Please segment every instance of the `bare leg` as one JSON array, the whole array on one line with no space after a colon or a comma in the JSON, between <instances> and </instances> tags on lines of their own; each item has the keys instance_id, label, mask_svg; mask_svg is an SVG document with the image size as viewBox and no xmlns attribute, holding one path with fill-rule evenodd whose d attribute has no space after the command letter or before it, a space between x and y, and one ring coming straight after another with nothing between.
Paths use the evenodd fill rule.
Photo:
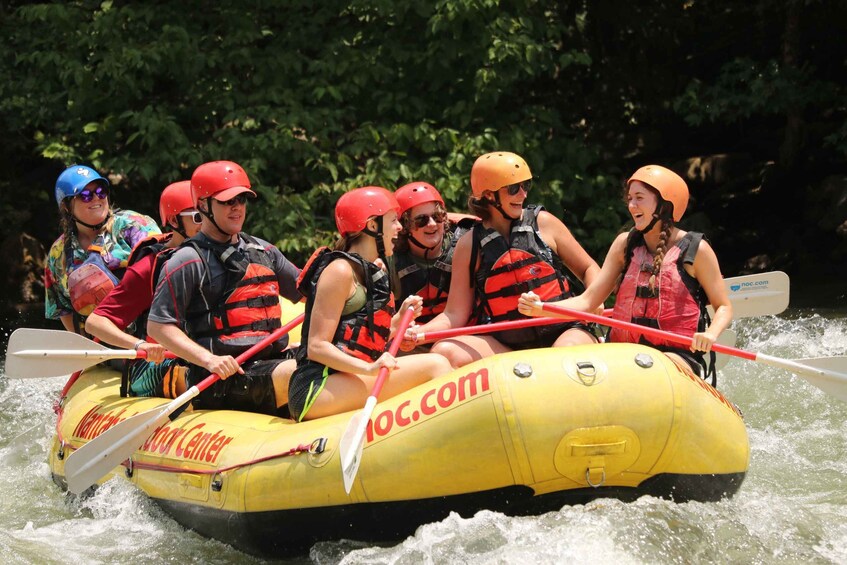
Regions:
<instances>
[{"instance_id":1,"label":"bare leg","mask_svg":"<svg viewBox=\"0 0 847 565\"><path fill-rule=\"evenodd\" d=\"M326 378L326 384L304 417L304 421L358 409L363 407L376 381L376 376L364 376L347 373L335 373ZM397 359L398 367L392 370L384 384L378 400L385 400L450 371L451 367L445 358L436 354L431 353L401 357Z\"/></svg>"},{"instance_id":2,"label":"bare leg","mask_svg":"<svg viewBox=\"0 0 847 565\"><path fill-rule=\"evenodd\" d=\"M296 360L292 359L288 359L277 365L272 374L272 378L276 401L276 405L278 408L288 403L288 390L290 378L296 367Z\"/></svg>"},{"instance_id":3,"label":"bare leg","mask_svg":"<svg viewBox=\"0 0 847 565\"><path fill-rule=\"evenodd\" d=\"M512 351L513 350L489 335L468 335L443 340L436 342L431 352L444 356L453 368L458 368L494 354Z\"/></svg>"}]
</instances>

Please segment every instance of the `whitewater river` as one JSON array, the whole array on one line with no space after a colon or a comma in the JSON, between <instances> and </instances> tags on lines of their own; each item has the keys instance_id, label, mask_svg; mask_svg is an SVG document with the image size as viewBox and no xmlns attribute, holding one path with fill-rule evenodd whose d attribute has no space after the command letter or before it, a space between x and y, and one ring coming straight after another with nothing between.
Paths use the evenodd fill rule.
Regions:
<instances>
[{"instance_id":1,"label":"whitewater river","mask_svg":"<svg viewBox=\"0 0 847 565\"><path fill-rule=\"evenodd\" d=\"M737 496L723 502L678 504L645 496L629 504L607 499L534 517L512 518L486 511L465 519L454 514L441 522L422 526L413 536L393 544L377 547L343 541L319 543L306 555L285 557L286 562L347 563L535 563L588 562L599 563L847 563L847 406L787 372L734 358L720 374L719 388L744 411L752 449L749 472ZM0 563L123 563L139 560L154 563L259 563L257 559L182 528L126 482L114 479L83 502L68 497L53 484L45 461L56 418L50 407L64 383L64 378L19 380L0 378ZM736 321L740 347L785 358L847 355L847 310L792 309L780 316Z\"/></svg>"}]
</instances>

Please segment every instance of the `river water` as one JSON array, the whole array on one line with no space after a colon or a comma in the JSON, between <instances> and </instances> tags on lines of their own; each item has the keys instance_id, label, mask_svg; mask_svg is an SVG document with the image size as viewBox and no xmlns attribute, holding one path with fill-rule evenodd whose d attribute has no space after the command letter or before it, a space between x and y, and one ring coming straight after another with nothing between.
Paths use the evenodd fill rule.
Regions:
<instances>
[{"instance_id":1,"label":"river water","mask_svg":"<svg viewBox=\"0 0 847 565\"><path fill-rule=\"evenodd\" d=\"M454 514L441 522L421 526L413 537L383 547L340 541L316 544L307 555L289 556L283 561L294 563L449 563L584 562L627 564L656 563L847 563L847 405L785 371L733 358L720 374L719 388L744 411L751 444L751 464L746 479L736 497L717 503L674 503L645 496L630 504L606 499L533 517L512 518L488 511L466 519ZM63 378L18 380L0 377L0 563L113 563L140 560L153 563L256 563L260 560L182 528L124 480L112 480L83 502L67 496L53 484L45 461L56 418L50 407L65 382ZM847 354L847 310L791 309L779 316L735 321L739 347L784 358L834 356Z\"/></svg>"}]
</instances>

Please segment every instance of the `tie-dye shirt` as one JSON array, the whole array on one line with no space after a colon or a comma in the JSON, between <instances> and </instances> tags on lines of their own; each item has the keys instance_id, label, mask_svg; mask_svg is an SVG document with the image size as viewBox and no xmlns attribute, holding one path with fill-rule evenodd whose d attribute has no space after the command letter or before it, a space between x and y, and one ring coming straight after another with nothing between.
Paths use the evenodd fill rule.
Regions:
<instances>
[{"instance_id":1,"label":"tie-dye shirt","mask_svg":"<svg viewBox=\"0 0 847 565\"><path fill-rule=\"evenodd\" d=\"M152 235L161 233L159 227L151 217L129 210L120 210L114 213L111 229L102 234L103 260L112 271L126 267L129 256L134 246L142 240ZM65 256L65 239L63 234L52 244L45 267L45 316L49 319L58 319L62 316L72 314L73 310L68 289L68 275ZM80 247L75 235L71 244L73 251L72 268L82 265L89 253Z\"/></svg>"}]
</instances>

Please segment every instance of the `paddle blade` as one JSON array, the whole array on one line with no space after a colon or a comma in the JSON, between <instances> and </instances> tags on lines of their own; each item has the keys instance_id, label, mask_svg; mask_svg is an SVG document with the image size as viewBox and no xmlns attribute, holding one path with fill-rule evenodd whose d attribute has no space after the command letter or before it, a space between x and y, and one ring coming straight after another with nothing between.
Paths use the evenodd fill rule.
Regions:
<instances>
[{"instance_id":1,"label":"paddle blade","mask_svg":"<svg viewBox=\"0 0 847 565\"><path fill-rule=\"evenodd\" d=\"M735 319L768 315L776 315L782 312L789 306L790 284L788 275L781 271L770 272L724 279L728 295L733 307L733 315ZM709 306L709 313L713 316L714 312Z\"/></svg>"},{"instance_id":2,"label":"paddle blade","mask_svg":"<svg viewBox=\"0 0 847 565\"><path fill-rule=\"evenodd\" d=\"M21 328L13 332L9 339L5 364L5 375L14 378L37 378L67 375L92 366L107 359L122 358L132 358L136 355L134 351L112 350L82 336L71 332L52 330Z\"/></svg>"},{"instance_id":3,"label":"paddle blade","mask_svg":"<svg viewBox=\"0 0 847 565\"><path fill-rule=\"evenodd\" d=\"M370 395L363 410L355 414L350 420L341 438L339 448L345 492L350 493L354 479L357 474L360 465L368 423L376 405L377 399Z\"/></svg>"},{"instance_id":4,"label":"paddle blade","mask_svg":"<svg viewBox=\"0 0 847 565\"><path fill-rule=\"evenodd\" d=\"M717 343L730 347L734 347L737 340L737 333L731 329L725 329L720 335L717 340ZM715 363L716 370L721 370L726 365L730 359L730 356L716 352Z\"/></svg>"},{"instance_id":5,"label":"paddle blade","mask_svg":"<svg viewBox=\"0 0 847 565\"><path fill-rule=\"evenodd\" d=\"M797 371L792 371L826 393L831 395L847 403L847 357L843 356L796 359L795 362L811 370Z\"/></svg>"},{"instance_id":6,"label":"paddle blade","mask_svg":"<svg viewBox=\"0 0 847 565\"><path fill-rule=\"evenodd\" d=\"M170 402L167 406L153 409L137 414L111 427L85 444L69 456L65 464L65 477L69 491L75 494L80 494L93 485L101 478L130 457L146 440L153 431L168 421Z\"/></svg>"}]
</instances>

